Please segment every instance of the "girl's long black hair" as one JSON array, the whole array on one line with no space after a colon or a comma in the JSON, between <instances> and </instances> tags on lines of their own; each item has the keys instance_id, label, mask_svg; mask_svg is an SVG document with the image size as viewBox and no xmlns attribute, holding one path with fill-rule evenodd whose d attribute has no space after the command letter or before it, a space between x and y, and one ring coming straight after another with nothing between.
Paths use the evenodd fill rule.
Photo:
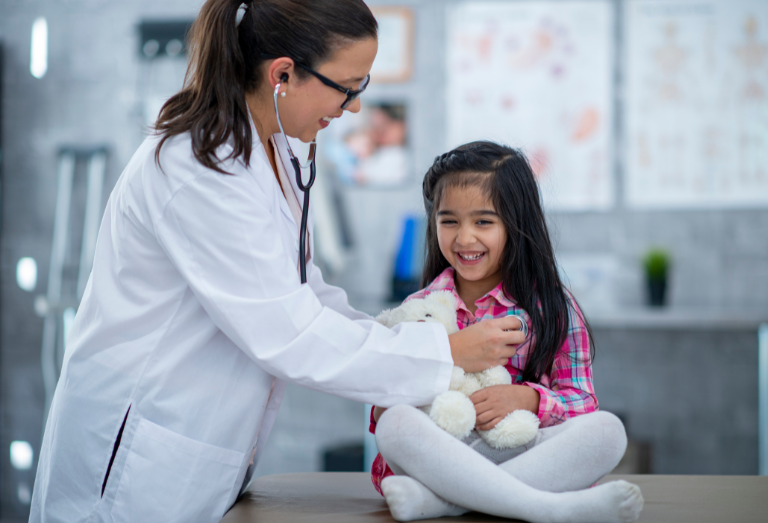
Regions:
<instances>
[{"instance_id":1,"label":"girl's long black hair","mask_svg":"<svg viewBox=\"0 0 768 523\"><path fill-rule=\"evenodd\" d=\"M422 278L422 287L426 287L450 265L439 249L436 224L436 215L446 187L478 186L487 194L506 228L507 240L501 259L503 292L530 315L535 336L523 374L523 381L538 382L551 369L558 351L567 337L569 324L569 309L580 310L569 302L573 299L566 291L560 278L541 203L539 188L526 157L518 150L487 141L478 141L463 145L436 158L423 180L423 196L428 219L425 261ZM586 318L582 316L590 341L592 359L594 355L593 335Z\"/></svg>"}]
</instances>

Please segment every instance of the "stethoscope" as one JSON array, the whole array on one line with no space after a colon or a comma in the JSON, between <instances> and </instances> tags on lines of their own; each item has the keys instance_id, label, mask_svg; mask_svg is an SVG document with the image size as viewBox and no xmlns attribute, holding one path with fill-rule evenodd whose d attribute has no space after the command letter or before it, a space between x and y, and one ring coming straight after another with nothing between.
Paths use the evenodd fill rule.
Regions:
<instances>
[{"instance_id":1,"label":"stethoscope","mask_svg":"<svg viewBox=\"0 0 768 523\"><path fill-rule=\"evenodd\" d=\"M277 100L281 83L277 83L274 92L274 103L278 125L281 133L285 141L290 158L291 163L295 171L296 182L299 188L304 194L304 201L302 211L302 215L299 233L300 237L299 244L299 265L301 284L307 283L306 270L306 241L308 214L309 208L310 189L314 184L316 173L315 161L316 149L316 138L311 141L307 165L301 165L299 161L295 156L285 133L280 118ZM301 168L310 168L310 178L307 184L303 183Z\"/></svg>"}]
</instances>

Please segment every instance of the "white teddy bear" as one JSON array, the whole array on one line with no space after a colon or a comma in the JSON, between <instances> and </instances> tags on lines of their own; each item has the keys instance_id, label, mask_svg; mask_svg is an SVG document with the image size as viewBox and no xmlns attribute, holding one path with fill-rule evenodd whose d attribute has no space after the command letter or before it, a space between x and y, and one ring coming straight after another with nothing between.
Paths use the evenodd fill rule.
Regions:
<instances>
[{"instance_id":1,"label":"white teddy bear","mask_svg":"<svg viewBox=\"0 0 768 523\"><path fill-rule=\"evenodd\" d=\"M475 426L476 412L473 404L469 397L478 390L494 385L511 384L511 377L504 367L498 366L479 373L466 373L459 367L454 366L449 390L436 398L431 406L421 407L437 425L458 439L466 438ZM436 322L444 325L449 335L458 331L456 312L456 300L450 291L437 291L429 294L423 299L413 299L394 309L385 310L375 318L378 322L390 328L402 322ZM516 410L509 414L492 429L488 431L477 430L482 439L492 447L498 449L511 448L526 444L534 438L539 426L538 417L528 410Z\"/></svg>"}]
</instances>

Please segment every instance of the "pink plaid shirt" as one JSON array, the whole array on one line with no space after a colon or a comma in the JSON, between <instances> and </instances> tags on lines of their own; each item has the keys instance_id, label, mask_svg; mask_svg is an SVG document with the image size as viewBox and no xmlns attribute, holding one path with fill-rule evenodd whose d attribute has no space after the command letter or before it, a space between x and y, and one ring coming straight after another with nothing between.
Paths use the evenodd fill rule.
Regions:
<instances>
[{"instance_id":1,"label":"pink plaid shirt","mask_svg":"<svg viewBox=\"0 0 768 523\"><path fill-rule=\"evenodd\" d=\"M457 302L457 321L459 330L485 319L500 318L512 314L520 317L528 324L529 334L525 342L517 347L517 351L506 366L514 384L522 384L533 388L541 394L538 415L542 427L553 426L575 416L599 410L594 391L591 368L590 341L578 306L569 293L569 324L566 340L558 352L550 372L542 376L540 383L522 382L522 376L535 335L530 316L513 301L504 295L501 283L487 294L475 302L477 309L473 315L456 292L453 267L449 267L426 288L411 295L405 300L420 299L435 291L446 290L453 294ZM379 454L372 467L372 479L375 487L381 494L380 485L382 479L393 474ZM375 433L375 424L372 410L370 431Z\"/></svg>"}]
</instances>

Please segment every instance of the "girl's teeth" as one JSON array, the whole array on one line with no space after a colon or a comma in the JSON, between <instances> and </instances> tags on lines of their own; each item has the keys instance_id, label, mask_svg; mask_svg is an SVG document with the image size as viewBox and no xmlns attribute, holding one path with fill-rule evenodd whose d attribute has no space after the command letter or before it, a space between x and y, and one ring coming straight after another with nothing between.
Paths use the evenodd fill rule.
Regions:
<instances>
[{"instance_id":1,"label":"girl's teeth","mask_svg":"<svg viewBox=\"0 0 768 523\"><path fill-rule=\"evenodd\" d=\"M463 255L459 254L459 256L463 259L470 261L476 260L483 256L482 252L481 254L473 255Z\"/></svg>"},{"instance_id":2,"label":"girl's teeth","mask_svg":"<svg viewBox=\"0 0 768 523\"><path fill-rule=\"evenodd\" d=\"M331 122L332 120L332 118L330 117L323 117L322 119L327 122Z\"/></svg>"}]
</instances>

